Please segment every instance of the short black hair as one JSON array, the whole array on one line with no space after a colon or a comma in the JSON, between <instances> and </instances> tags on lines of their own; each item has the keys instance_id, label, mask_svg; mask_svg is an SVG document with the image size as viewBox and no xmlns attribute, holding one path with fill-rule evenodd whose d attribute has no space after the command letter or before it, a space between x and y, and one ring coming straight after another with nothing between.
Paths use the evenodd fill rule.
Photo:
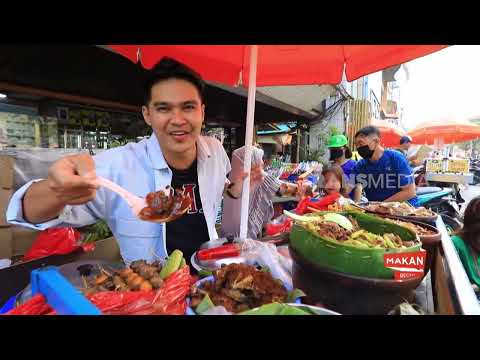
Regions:
<instances>
[{"instance_id":1,"label":"short black hair","mask_svg":"<svg viewBox=\"0 0 480 360\"><path fill-rule=\"evenodd\" d=\"M357 132L354 137L356 138L361 135L365 136L374 135L380 137L380 129L375 126L366 126L357 131Z\"/></svg>"},{"instance_id":2,"label":"short black hair","mask_svg":"<svg viewBox=\"0 0 480 360\"><path fill-rule=\"evenodd\" d=\"M348 146L344 146L345 151L344 155L345 153L345 158L347 159L351 159L352 155L353 156L352 152Z\"/></svg>"},{"instance_id":3,"label":"short black hair","mask_svg":"<svg viewBox=\"0 0 480 360\"><path fill-rule=\"evenodd\" d=\"M182 63L181 63L174 59L167 57L163 57L148 73L144 88L144 105L148 105L151 99L151 90L153 86L159 82L170 79L180 79L188 82L195 86L199 93L202 104L204 103L204 99L205 83L201 76L194 70Z\"/></svg>"},{"instance_id":4,"label":"short black hair","mask_svg":"<svg viewBox=\"0 0 480 360\"><path fill-rule=\"evenodd\" d=\"M400 145L402 145L406 143L411 143L412 141L411 137L409 136L402 136L400 140Z\"/></svg>"}]
</instances>

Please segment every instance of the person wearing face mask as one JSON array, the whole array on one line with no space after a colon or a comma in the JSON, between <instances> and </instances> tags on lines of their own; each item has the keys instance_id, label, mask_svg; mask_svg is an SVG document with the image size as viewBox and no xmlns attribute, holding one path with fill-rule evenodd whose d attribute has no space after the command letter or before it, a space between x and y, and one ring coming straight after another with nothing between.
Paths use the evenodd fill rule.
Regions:
<instances>
[{"instance_id":1,"label":"person wearing face mask","mask_svg":"<svg viewBox=\"0 0 480 360\"><path fill-rule=\"evenodd\" d=\"M356 161L351 159L352 153L348 146L348 139L343 135L340 134L331 136L328 147L330 151L330 161L332 161L334 165L337 165L341 167L345 175L345 176L349 177L351 173L355 167L357 163Z\"/></svg>"},{"instance_id":2,"label":"person wearing face mask","mask_svg":"<svg viewBox=\"0 0 480 360\"><path fill-rule=\"evenodd\" d=\"M373 126L368 126L359 130L355 136L355 145L359 154L363 159L359 161L353 170L351 180L353 180L356 187L355 194L355 201L359 201L363 190L369 201L392 202L401 202L408 201L411 205L416 206L417 202L416 189L412 172L406 158L399 151L384 149L380 144L380 132L378 128Z\"/></svg>"}]
</instances>

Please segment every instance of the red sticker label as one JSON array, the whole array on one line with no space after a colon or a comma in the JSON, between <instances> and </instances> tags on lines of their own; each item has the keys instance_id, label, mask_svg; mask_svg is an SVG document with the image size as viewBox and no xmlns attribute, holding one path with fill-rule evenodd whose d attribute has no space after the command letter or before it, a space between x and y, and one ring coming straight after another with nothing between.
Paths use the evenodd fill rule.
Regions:
<instances>
[{"instance_id":1,"label":"red sticker label","mask_svg":"<svg viewBox=\"0 0 480 360\"><path fill-rule=\"evenodd\" d=\"M387 254L389 253L384 254L384 266L394 270L394 279L398 281L407 280L422 277L424 273L424 271L426 260L426 252L423 248L422 250L415 252L393 253Z\"/></svg>"},{"instance_id":2,"label":"red sticker label","mask_svg":"<svg viewBox=\"0 0 480 360\"><path fill-rule=\"evenodd\" d=\"M424 249L423 251L413 252L395 253L387 254L389 253L384 254L384 266L388 268L402 269L412 269L423 270L425 267L426 256L426 252Z\"/></svg>"},{"instance_id":3,"label":"red sticker label","mask_svg":"<svg viewBox=\"0 0 480 360\"><path fill-rule=\"evenodd\" d=\"M423 271L408 272L398 271L394 271L394 280L398 280L399 281L403 280L407 280L415 278L419 278L423 276Z\"/></svg>"}]
</instances>

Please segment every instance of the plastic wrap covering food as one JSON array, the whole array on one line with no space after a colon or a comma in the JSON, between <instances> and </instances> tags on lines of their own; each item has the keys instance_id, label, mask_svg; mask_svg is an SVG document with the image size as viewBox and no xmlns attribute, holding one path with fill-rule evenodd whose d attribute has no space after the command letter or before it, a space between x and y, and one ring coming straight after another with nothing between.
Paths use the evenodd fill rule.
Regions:
<instances>
[{"instance_id":1,"label":"plastic wrap covering food","mask_svg":"<svg viewBox=\"0 0 480 360\"><path fill-rule=\"evenodd\" d=\"M33 179L46 178L48 174L49 167L56 161L66 156L84 153L88 154L88 150L76 149L55 149L35 148L33 149L5 149L0 151L0 156L7 156L13 158L13 180L13 189L17 190L22 186ZM97 155L101 151L96 151Z\"/></svg>"},{"instance_id":2,"label":"plastic wrap covering food","mask_svg":"<svg viewBox=\"0 0 480 360\"><path fill-rule=\"evenodd\" d=\"M272 244L250 239L247 239L239 242L241 254L249 258L253 259L261 266L268 268L274 278L281 280L288 290L293 288L292 277L292 260L278 252L277 247Z\"/></svg>"},{"instance_id":3,"label":"plastic wrap covering food","mask_svg":"<svg viewBox=\"0 0 480 360\"><path fill-rule=\"evenodd\" d=\"M192 282L188 266L184 266L166 278L165 282L159 290L155 291L142 291L136 292L132 291L124 292L109 291L105 292L99 292L86 297L101 310L104 315L184 315L187 307L186 299Z\"/></svg>"}]
</instances>

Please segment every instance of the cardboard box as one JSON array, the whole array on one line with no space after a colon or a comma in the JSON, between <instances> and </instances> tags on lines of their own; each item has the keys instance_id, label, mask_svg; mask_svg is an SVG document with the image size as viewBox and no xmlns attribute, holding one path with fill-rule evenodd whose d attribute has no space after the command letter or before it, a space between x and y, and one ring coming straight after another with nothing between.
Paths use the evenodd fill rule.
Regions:
<instances>
[{"instance_id":1,"label":"cardboard box","mask_svg":"<svg viewBox=\"0 0 480 360\"><path fill-rule=\"evenodd\" d=\"M0 189L0 227L4 227L9 226L11 225L7 223L6 218L6 212L10 199L13 194L13 190Z\"/></svg>"},{"instance_id":2,"label":"cardboard box","mask_svg":"<svg viewBox=\"0 0 480 360\"><path fill-rule=\"evenodd\" d=\"M11 226L12 236L12 255L24 255L30 248L38 235L39 231L33 230L28 228L17 226Z\"/></svg>"},{"instance_id":3,"label":"cardboard box","mask_svg":"<svg viewBox=\"0 0 480 360\"><path fill-rule=\"evenodd\" d=\"M12 189L14 185L14 167L15 161L13 157L4 155L0 155L0 189Z\"/></svg>"},{"instance_id":4,"label":"cardboard box","mask_svg":"<svg viewBox=\"0 0 480 360\"><path fill-rule=\"evenodd\" d=\"M10 259L13 253L12 234L12 229L8 227L4 228L0 228L0 259L2 259L6 258Z\"/></svg>"}]
</instances>

